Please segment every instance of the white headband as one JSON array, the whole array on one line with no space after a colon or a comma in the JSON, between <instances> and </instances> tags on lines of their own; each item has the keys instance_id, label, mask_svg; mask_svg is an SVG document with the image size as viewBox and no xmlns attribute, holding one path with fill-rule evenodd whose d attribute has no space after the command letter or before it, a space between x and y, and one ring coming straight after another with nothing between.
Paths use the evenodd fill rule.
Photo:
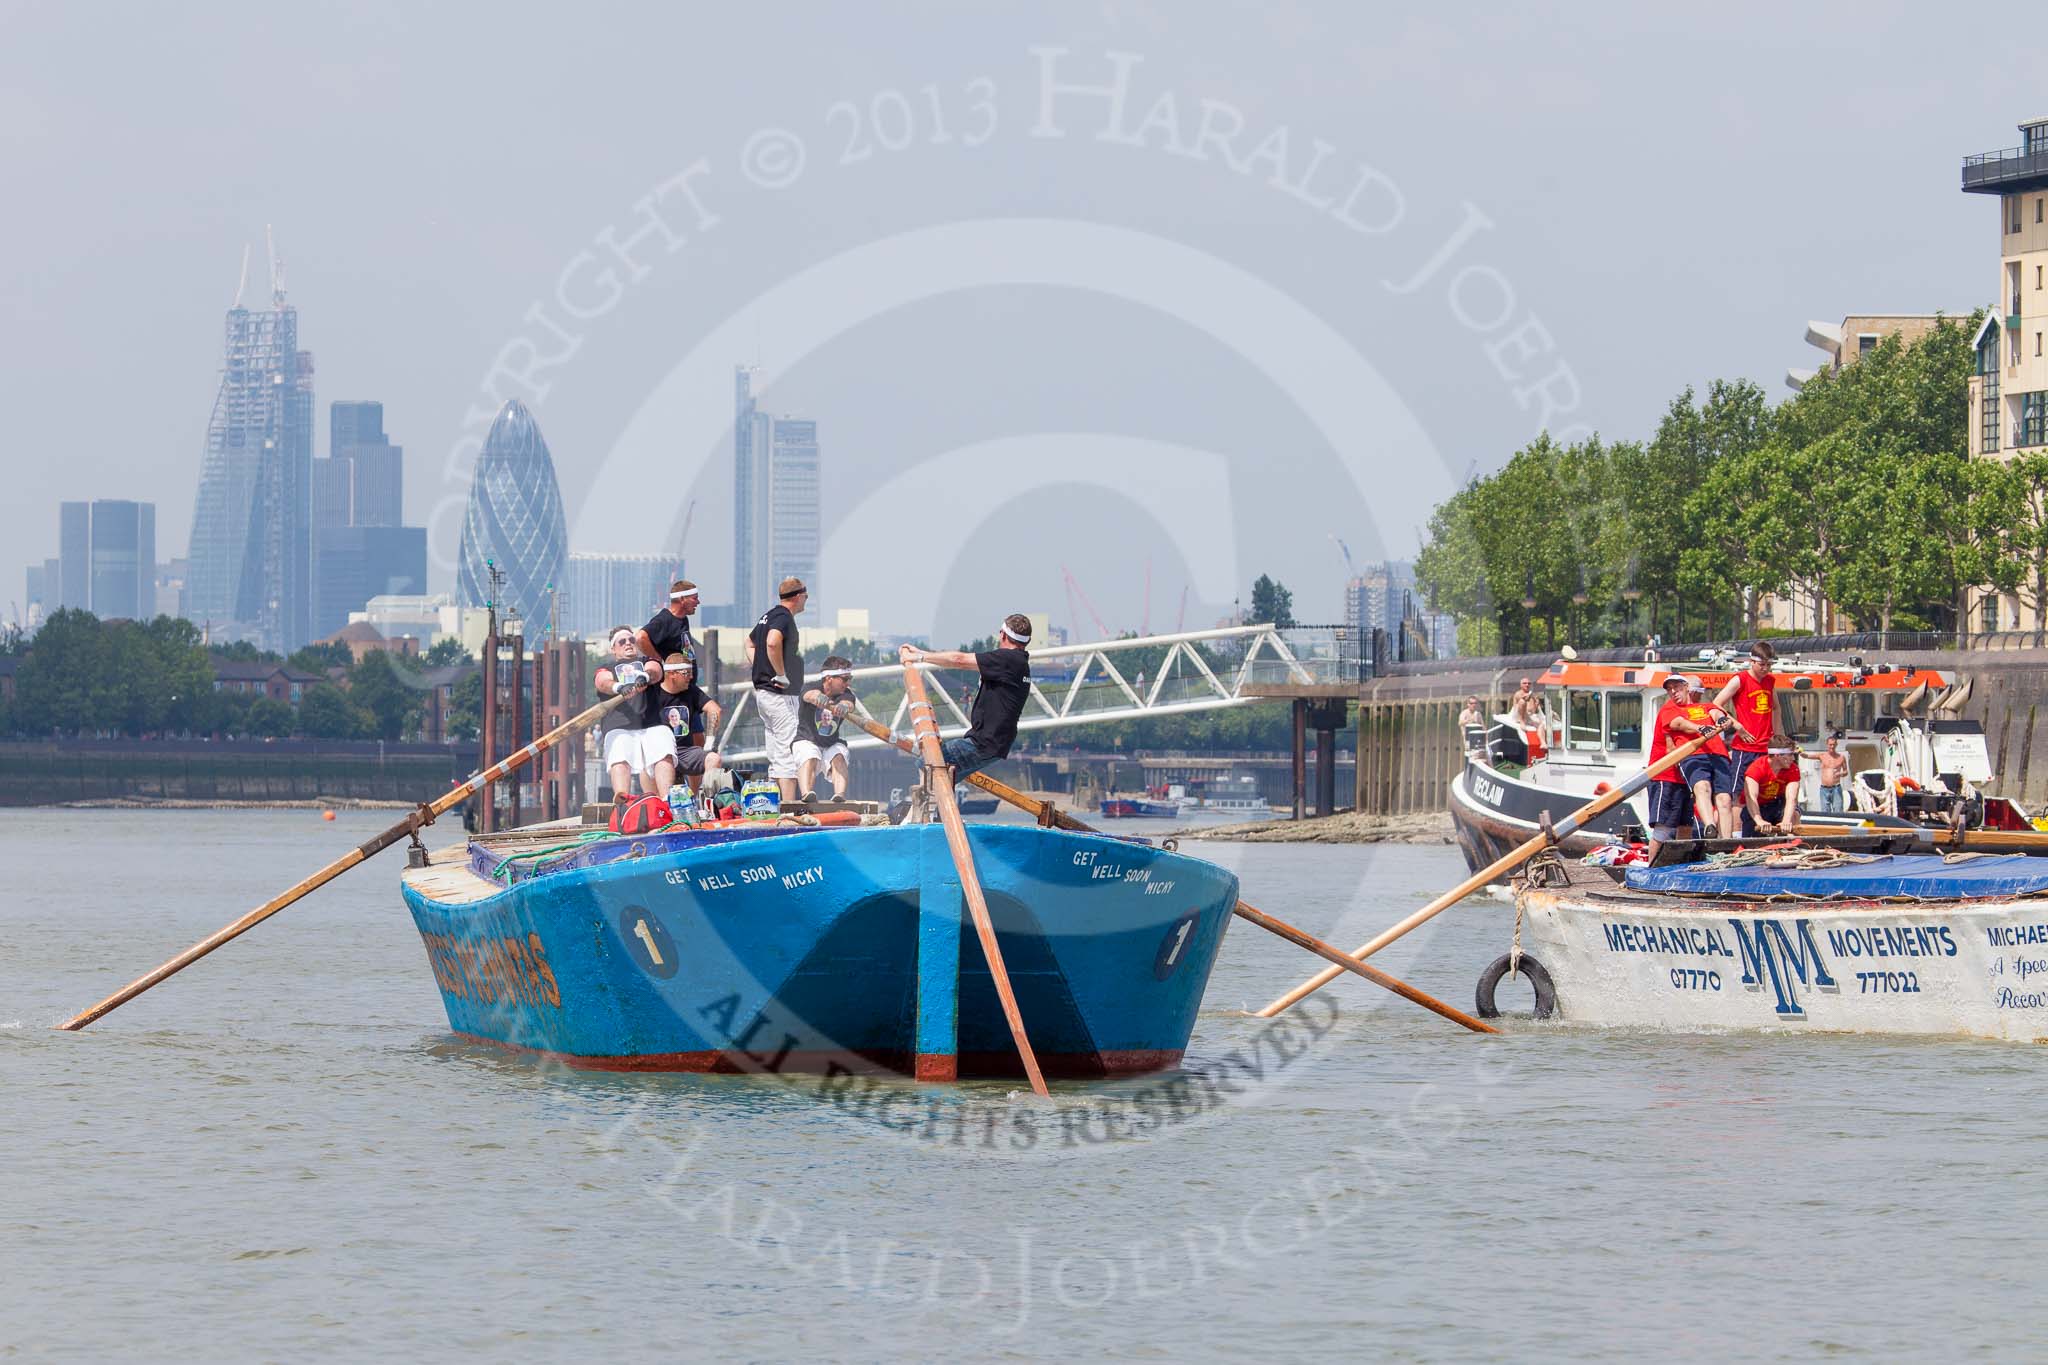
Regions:
<instances>
[{"instance_id":1,"label":"white headband","mask_svg":"<svg viewBox=\"0 0 2048 1365\"><path fill-rule=\"evenodd\" d=\"M1016 643L1028 645L1030 641L1030 635L1020 635L1012 631L1005 622L1000 628L1001 635Z\"/></svg>"},{"instance_id":2,"label":"white headband","mask_svg":"<svg viewBox=\"0 0 2048 1365\"><path fill-rule=\"evenodd\" d=\"M851 668L827 669L820 671L817 675L820 679L834 677L851 677L853 672Z\"/></svg>"},{"instance_id":3,"label":"white headband","mask_svg":"<svg viewBox=\"0 0 2048 1365\"><path fill-rule=\"evenodd\" d=\"M691 596L701 596L698 589L693 588L685 591L672 591L668 596L668 600L675 601Z\"/></svg>"}]
</instances>

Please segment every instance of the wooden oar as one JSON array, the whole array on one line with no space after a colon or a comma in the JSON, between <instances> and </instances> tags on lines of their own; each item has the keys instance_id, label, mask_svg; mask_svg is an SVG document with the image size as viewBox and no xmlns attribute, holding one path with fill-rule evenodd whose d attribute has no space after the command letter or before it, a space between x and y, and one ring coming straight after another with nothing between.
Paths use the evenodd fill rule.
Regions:
<instances>
[{"instance_id":1,"label":"wooden oar","mask_svg":"<svg viewBox=\"0 0 2048 1365\"><path fill-rule=\"evenodd\" d=\"M394 843L415 833L461 802L597 720L631 693L608 698L485 770L475 774L442 797L419 806L398 823L128 985L106 999L57 1026L60 1030L77 1031L151 988Z\"/></svg>"},{"instance_id":2,"label":"wooden oar","mask_svg":"<svg viewBox=\"0 0 2048 1365\"><path fill-rule=\"evenodd\" d=\"M1382 970L1354 960L1329 943L1239 900L1233 908L1237 916L1474 1032L1497 1033L1499 1029L1434 998ZM1096 834L1101 832L1047 802L1036 800L983 773L970 773L966 781L1033 815L1039 822L1074 832ZM912 746L882 726L855 712L846 718L870 734L908 753Z\"/></svg>"},{"instance_id":3,"label":"wooden oar","mask_svg":"<svg viewBox=\"0 0 2048 1365\"><path fill-rule=\"evenodd\" d=\"M1013 1040L1032 1088L1038 1095L1049 1097L1007 973L973 859L964 823L941 750L936 719L920 670L913 664L904 664L905 684L912 726L956 870Z\"/></svg>"},{"instance_id":4,"label":"wooden oar","mask_svg":"<svg viewBox=\"0 0 2048 1365\"><path fill-rule=\"evenodd\" d=\"M1673 751L1621 785L1595 799L1549 829L1543 830L1477 873L1360 947L1351 957L1356 960L1368 957L1479 889L1516 868L1542 850L1556 844L1605 811L1643 789L1658 774L1676 765L1715 735L1719 730L1702 735ZM1270 1018L1337 978L1340 971L1329 967L1256 1012L1258 1017Z\"/></svg>"}]
</instances>

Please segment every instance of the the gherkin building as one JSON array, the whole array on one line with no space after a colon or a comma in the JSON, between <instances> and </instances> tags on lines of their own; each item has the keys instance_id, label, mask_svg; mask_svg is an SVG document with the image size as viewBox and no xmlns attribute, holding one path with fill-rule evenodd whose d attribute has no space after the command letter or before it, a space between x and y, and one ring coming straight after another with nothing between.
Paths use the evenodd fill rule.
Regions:
<instances>
[{"instance_id":1,"label":"the gherkin building","mask_svg":"<svg viewBox=\"0 0 2048 1365\"><path fill-rule=\"evenodd\" d=\"M501 619L514 614L525 620L529 637L544 633L550 620L551 589L565 587L566 539L563 505L550 452L531 413L517 399L506 402L491 426L475 467L462 536L458 583L459 600L466 606L483 606L495 600ZM494 595L489 566L493 562L504 578Z\"/></svg>"}]
</instances>

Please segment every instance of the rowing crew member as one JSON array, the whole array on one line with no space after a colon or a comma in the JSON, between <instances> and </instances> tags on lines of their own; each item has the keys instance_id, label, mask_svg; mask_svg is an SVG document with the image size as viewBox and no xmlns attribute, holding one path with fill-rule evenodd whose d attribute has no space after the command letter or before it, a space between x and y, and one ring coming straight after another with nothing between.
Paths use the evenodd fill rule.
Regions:
<instances>
[{"instance_id":1,"label":"rowing crew member","mask_svg":"<svg viewBox=\"0 0 2048 1365\"><path fill-rule=\"evenodd\" d=\"M906 643L898 654L904 663L923 663L942 668L977 669L981 683L970 712L970 727L966 734L942 743L942 760L953 769L954 783L1009 755L1030 688L1028 651L1032 633L1029 617L1014 613L1003 620L994 649L975 653L960 651L927 651Z\"/></svg>"},{"instance_id":2,"label":"rowing crew member","mask_svg":"<svg viewBox=\"0 0 2048 1365\"><path fill-rule=\"evenodd\" d=\"M1679 837L1681 830L1689 835L1695 832L1692 796L1675 766L1657 773L1649 784L1648 797L1649 839L1645 855L1653 863L1661 845ZM1666 699L1653 721L1651 742L1647 755L1647 766L1653 766L1670 751L1676 720L1682 718L1691 680L1681 673L1670 673L1664 680Z\"/></svg>"},{"instance_id":3,"label":"rowing crew member","mask_svg":"<svg viewBox=\"0 0 2048 1365\"><path fill-rule=\"evenodd\" d=\"M689 617L697 611L701 599L697 585L686 579L678 579L672 584L667 605L659 610L636 634L636 642L642 656L659 660L679 652L694 659L696 654L695 642L690 629Z\"/></svg>"},{"instance_id":4,"label":"rowing crew member","mask_svg":"<svg viewBox=\"0 0 2048 1365\"><path fill-rule=\"evenodd\" d=\"M714 743L722 713L720 706L695 683L695 661L678 652L667 657L659 684L650 685L643 696L646 725L659 728L669 739L669 756L657 761L659 793L666 799L678 775L688 779L688 787L694 792L723 765Z\"/></svg>"},{"instance_id":5,"label":"rowing crew member","mask_svg":"<svg viewBox=\"0 0 2048 1365\"><path fill-rule=\"evenodd\" d=\"M1773 833L1796 834L1799 827L1798 795L1801 782L1799 755L1790 738L1781 731L1773 734L1766 754L1747 764L1744 778L1745 800L1742 816L1742 830L1744 837Z\"/></svg>"},{"instance_id":6,"label":"rowing crew member","mask_svg":"<svg viewBox=\"0 0 2048 1365\"><path fill-rule=\"evenodd\" d=\"M1754 643L1745 668L1732 676L1715 697L1712 704L1735 719L1736 725L1730 736L1729 746L1733 751L1733 772L1743 772L1755 760L1765 756L1776 728L1773 715L1775 650L1766 639Z\"/></svg>"},{"instance_id":7,"label":"rowing crew member","mask_svg":"<svg viewBox=\"0 0 2048 1365\"><path fill-rule=\"evenodd\" d=\"M824 659L818 686L803 693L793 754L799 766L800 801L813 801L821 766L832 784L834 802L844 801L849 781L849 749L840 724L853 709L855 700L851 683L852 665L850 659L834 654Z\"/></svg>"},{"instance_id":8,"label":"rowing crew member","mask_svg":"<svg viewBox=\"0 0 2048 1365\"><path fill-rule=\"evenodd\" d=\"M800 578L786 576L778 586L778 603L760 616L748 639L755 704L763 722L769 776L777 781L782 800L792 802L797 798L799 770L794 755L800 701L804 688L804 664L795 617L807 604L808 590Z\"/></svg>"},{"instance_id":9,"label":"rowing crew member","mask_svg":"<svg viewBox=\"0 0 2048 1365\"><path fill-rule=\"evenodd\" d=\"M672 757L673 745L650 737L644 704L629 700L609 708L599 725L599 741L603 759L610 772L615 802L630 799L633 775L639 774L644 793L661 796L654 774L655 764L666 754ZM634 629L620 624L610 633L611 662L595 670L595 689L600 696L630 695L660 679L664 667L657 659L641 656Z\"/></svg>"},{"instance_id":10,"label":"rowing crew member","mask_svg":"<svg viewBox=\"0 0 2048 1365\"><path fill-rule=\"evenodd\" d=\"M1699 679L1675 672L1664 679L1667 698L1656 719L1656 734L1649 757L1652 761L1702 735L1710 736L1705 744L1681 762L1676 780L1666 771L1661 780L1666 784L1676 781L1691 794L1693 811L1690 817L1681 809L1673 810L1668 793L1661 799L1667 804L1660 810L1654 804L1659 799L1653 792L1652 853L1658 843L1675 836L1677 828L1694 818L1705 837L1734 837L1733 783L1727 747L1719 734L1724 715L1700 700L1701 686ZM1670 832L1660 836L1655 832L1660 827Z\"/></svg>"}]
</instances>

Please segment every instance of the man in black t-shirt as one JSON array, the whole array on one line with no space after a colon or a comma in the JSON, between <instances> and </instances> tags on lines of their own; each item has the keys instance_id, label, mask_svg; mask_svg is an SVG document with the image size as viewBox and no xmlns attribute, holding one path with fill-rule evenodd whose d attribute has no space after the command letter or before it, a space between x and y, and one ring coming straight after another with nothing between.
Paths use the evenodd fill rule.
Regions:
<instances>
[{"instance_id":1,"label":"man in black t-shirt","mask_svg":"<svg viewBox=\"0 0 2048 1365\"><path fill-rule=\"evenodd\" d=\"M649 744L646 732L645 699L622 702L606 712L599 725L598 740L603 760L609 771L616 801L630 798L633 776L639 774L643 792L659 796L665 788L657 783L656 768L672 751L673 745L660 742ZM657 659L640 657L631 626L615 626L609 636L610 661L595 671L594 686L599 696L629 695L641 689L656 690L664 668Z\"/></svg>"},{"instance_id":2,"label":"man in black t-shirt","mask_svg":"<svg viewBox=\"0 0 2048 1365\"><path fill-rule=\"evenodd\" d=\"M636 641L642 656L660 659L679 653L695 659L695 642L690 629L689 617L696 612L700 602L699 590L693 582L680 578L674 582L670 591L668 605L660 610L637 632Z\"/></svg>"},{"instance_id":3,"label":"man in black t-shirt","mask_svg":"<svg viewBox=\"0 0 2048 1365\"><path fill-rule=\"evenodd\" d=\"M694 662L680 653L667 657L660 681L648 687L643 695L643 725L661 729L673 738L672 758L662 760L669 766L661 773L660 794L666 799L674 779L678 774L688 779L693 792L704 778L716 773L723 764L715 748L706 742L707 729L715 739L722 708L696 684Z\"/></svg>"},{"instance_id":4,"label":"man in black t-shirt","mask_svg":"<svg viewBox=\"0 0 2048 1365\"><path fill-rule=\"evenodd\" d=\"M995 649L976 653L957 651L925 651L906 643L898 653L905 663L923 663L938 667L978 670L981 684L971 708L969 732L942 744L942 753L955 782L1007 756L1016 737L1018 723L1029 696L1029 645L1032 633L1030 620L1022 614L1010 614L1001 625Z\"/></svg>"},{"instance_id":5,"label":"man in black t-shirt","mask_svg":"<svg viewBox=\"0 0 2048 1365\"><path fill-rule=\"evenodd\" d=\"M852 663L844 656L834 655L825 658L817 686L803 693L793 753L799 765L800 800L813 800L821 768L832 784L834 801L844 801L849 781L849 755L844 718L853 709L855 700L850 681Z\"/></svg>"},{"instance_id":6,"label":"man in black t-shirt","mask_svg":"<svg viewBox=\"0 0 2048 1365\"><path fill-rule=\"evenodd\" d=\"M796 800L799 770L794 754L799 709L804 680L803 661L795 617L807 604L808 588L799 578L787 577L778 586L779 603L760 616L748 640L755 704L762 718L770 777L777 781L784 801Z\"/></svg>"}]
</instances>

